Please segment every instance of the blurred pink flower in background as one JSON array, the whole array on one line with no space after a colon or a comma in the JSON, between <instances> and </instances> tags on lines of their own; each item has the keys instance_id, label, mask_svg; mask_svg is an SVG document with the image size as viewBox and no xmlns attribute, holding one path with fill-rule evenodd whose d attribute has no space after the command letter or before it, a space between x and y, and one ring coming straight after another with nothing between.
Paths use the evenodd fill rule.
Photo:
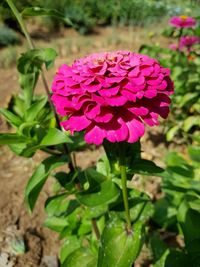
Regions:
<instances>
[{"instance_id":1,"label":"blurred pink flower in background","mask_svg":"<svg viewBox=\"0 0 200 267\"><path fill-rule=\"evenodd\" d=\"M85 130L85 142L100 145L106 139L111 142L118 142L125 141L131 143L138 141L140 137L144 135L145 129L145 123L151 126L158 125L158 117L166 118L169 112L170 99L169 97L173 92L174 88L172 80L170 78L170 70L161 66L158 61L147 56L127 51L118 51L114 52L108 52L90 55L75 61L72 66L62 65L57 72L54 78L52 86L53 95L52 100L56 108L57 113L63 117L68 116L61 124L65 130L69 130L72 134L77 131Z\"/></svg>"},{"instance_id":2,"label":"blurred pink flower in background","mask_svg":"<svg viewBox=\"0 0 200 267\"><path fill-rule=\"evenodd\" d=\"M170 49L174 51L178 50L179 48L177 44L170 44L169 46L169 50Z\"/></svg>"},{"instance_id":3,"label":"blurred pink flower in background","mask_svg":"<svg viewBox=\"0 0 200 267\"><path fill-rule=\"evenodd\" d=\"M194 27L196 24L197 23L195 19L191 17L185 16L175 16L171 18L169 22L172 26L179 28L187 28Z\"/></svg>"},{"instance_id":4,"label":"blurred pink flower in background","mask_svg":"<svg viewBox=\"0 0 200 267\"><path fill-rule=\"evenodd\" d=\"M198 44L200 43L200 38L197 36L183 36L180 38L179 45L180 49L183 49L184 47L191 48L193 45Z\"/></svg>"}]
</instances>

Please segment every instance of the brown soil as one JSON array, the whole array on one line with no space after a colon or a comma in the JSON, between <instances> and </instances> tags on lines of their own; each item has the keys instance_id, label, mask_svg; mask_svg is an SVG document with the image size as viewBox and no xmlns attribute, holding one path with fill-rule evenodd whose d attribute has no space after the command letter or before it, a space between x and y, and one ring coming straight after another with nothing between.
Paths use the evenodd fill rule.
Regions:
<instances>
[{"instance_id":1,"label":"brown soil","mask_svg":"<svg viewBox=\"0 0 200 267\"><path fill-rule=\"evenodd\" d=\"M43 152L37 153L32 159L26 159L16 156L6 147L2 146L0 149L0 267L58 267L58 262L57 258L60 241L56 233L50 230L41 226L45 219L44 206L44 202L47 196L51 193L53 180L49 179L40 195L38 202L32 215L28 214L27 210L24 203L24 189L28 180L34 168L45 156ZM55 46L59 51L59 56L55 63L55 66L47 74L47 80L50 85L53 75L60 64L64 63L69 63L74 59L89 53L107 50L126 49L137 50L141 43L154 42L148 36L148 30L134 29L127 28L119 29L106 28L98 30L96 35L86 37L80 36L72 30L63 31L63 37L55 40L51 38L51 44L48 42L37 41L38 45L44 47ZM161 128L151 131L151 138L147 134L143 142L144 151L143 156L149 159L155 159L158 164L162 165L162 158L166 150L166 146L162 139L163 137ZM8 102L11 95L18 90L17 78L17 72L15 68L9 69L0 69L1 84L0 87L1 96L0 101L0 106L5 107ZM102 153L101 147L99 150L81 152L77 153L76 158L78 165L85 168L93 164ZM159 186L159 181L154 178L149 178L148 186L145 189L153 199L158 192ZM26 251L23 255L16 255L13 246L13 241L20 241L25 243ZM143 183L141 178L136 177L134 181L135 185L141 187ZM6 123L1 120L1 133L8 130ZM40 80L37 87L37 92L43 93L43 87ZM154 141L158 143L155 150L153 143ZM162 137L159 144L158 136Z\"/></svg>"}]
</instances>

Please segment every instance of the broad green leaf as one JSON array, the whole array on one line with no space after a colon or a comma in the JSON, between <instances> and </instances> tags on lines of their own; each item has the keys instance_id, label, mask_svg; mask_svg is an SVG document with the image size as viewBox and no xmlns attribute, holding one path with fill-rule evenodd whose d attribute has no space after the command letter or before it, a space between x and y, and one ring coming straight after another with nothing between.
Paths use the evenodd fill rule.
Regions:
<instances>
[{"instance_id":1,"label":"broad green leaf","mask_svg":"<svg viewBox=\"0 0 200 267\"><path fill-rule=\"evenodd\" d=\"M143 244L143 223L139 222L135 223L133 227L133 232L128 234L125 229L125 222L115 220L108 222L103 232L101 239L101 245L99 250L98 261L98 267L112 267L110 266L117 267L131 267L138 255L140 251Z\"/></svg>"},{"instance_id":2,"label":"broad green leaf","mask_svg":"<svg viewBox=\"0 0 200 267\"><path fill-rule=\"evenodd\" d=\"M32 211L34 207L38 197L41 190L52 170L58 167L63 165L67 163L67 158L65 157L51 156L40 163L40 164L36 169L30 178L27 184L25 191L25 199L27 204L30 211Z\"/></svg>"},{"instance_id":3,"label":"broad green leaf","mask_svg":"<svg viewBox=\"0 0 200 267\"><path fill-rule=\"evenodd\" d=\"M132 166L132 170L134 173L138 173L144 175L152 175L156 176L156 175L160 176L160 175L163 171L163 169L159 167L153 162L149 160L142 159L136 160L138 161L133 162Z\"/></svg>"},{"instance_id":4,"label":"broad green leaf","mask_svg":"<svg viewBox=\"0 0 200 267\"><path fill-rule=\"evenodd\" d=\"M56 128L50 128L46 135L45 136L42 140L40 144L40 146L49 146L56 145L64 143L68 143L72 142L69 136L68 136L63 132L60 130Z\"/></svg>"},{"instance_id":5,"label":"broad green leaf","mask_svg":"<svg viewBox=\"0 0 200 267\"><path fill-rule=\"evenodd\" d=\"M53 196L48 198L45 204L45 210L49 216L57 216L57 217L61 216L61 215L66 213L69 201L69 199L67 199L68 194L67 193L63 193L63 194Z\"/></svg>"},{"instance_id":6,"label":"broad green leaf","mask_svg":"<svg viewBox=\"0 0 200 267\"><path fill-rule=\"evenodd\" d=\"M17 135L18 134L10 133L11 134L7 133L0 133L0 145L4 145L5 144L7 145L12 144L25 143L30 141L30 139L26 137Z\"/></svg>"},{"instance_id":7,"label":"broad green leaf","mask_svg":"<svg viewBox=\"0 0 200 267\"><path fill-rule=\"evenodd\" d=\"M65 227L69 225L68 220L67 222L67 218L63 217L59 217L51 216L52 217L48 217L45 221L43 225L48 228L59 233L62 232L62 231Z\"/></svg>"},{"instance_id":8,"label":"broad green leaf","mask_svg":"<svg viewBox=\"0 0 200 267\"><path fill-rule=\"evenodd\" d=\"M25 120L28 121L32 121L36 119L38 115L44 107L47 102L47 97L43 97L39 100L38 100L28 108L25 114Z\"/></svg>"},{"instance_id":9,"label":"broad green leaf","mask_svg":"<svg viewBox=\"0 0 200 267\"><path fill-rule=\"evenodd\" d=\"M0 114L2 114L6 119L6 120L14 126L18 127L22 122L21 118L10 111L6 109L2 108L0 108Z\"/></svg>"},{"instance_id":10,"label":"broad green leaf","mask_svg":"<svg viewBox=\"0 0 200 267\"><path fill-rule=\"evenodd\" d=\"M60 256L59 256L61 263L62 264L70 254L79 248L80 248L80 242L78 238L76 236L72 235L73 236L68 236L61 248L60 252Z\"/></svg>"},{"instance_id":11,"label":"broad green leaf","mask_svg":"<svg viewBox=\"0 0 200 267\"><path fill-rule=\"evenodd\" d=\"M89 190L84 192L76 193L76 196L79 202L89 207L94 207L100 205L108 204L115 201L118 197L120 193L119 189L117 187L111 180L108 180L101 183L97 186L93 188L92 193L90 189Z\"/></svg>"},{"instance_id":12,"label":"broad green leaf","mask_svg":"<svg viewBox=\"0 0 200 267\"><path fill-rule=\"evenodd\" d=\"M28 7L30 8L26 8L21 12L22 16L49 16L56 17L60 19L66 23L68 25L72 25L72 23L65 15L54 9L50 9L38 7Z\"/></svg>"},{"instance_id":13,"label":"broad green leaf","mask_svg":"<svg viewBox=\"0 0 200 267\"><path fill-rule=\"evenodd\" d=\"M200 147L198 146L190 146L188 149L189 155L191 159L197 162L200 162Z\"/></svg>"},{"instance_id":14,"label":"broad green leaf","mask_svg":"<svg viewBox=\"0 0 200 267\"><path fill-rule=\"evenodd\" d=\"M63 267L80 267L81 264L81 267L96 267L97 265L97 261L96 257L92 252L85 248L81 248L83 249L78 249L69 255L62 265L60 266Z\"/></svg>"}]
</instances>

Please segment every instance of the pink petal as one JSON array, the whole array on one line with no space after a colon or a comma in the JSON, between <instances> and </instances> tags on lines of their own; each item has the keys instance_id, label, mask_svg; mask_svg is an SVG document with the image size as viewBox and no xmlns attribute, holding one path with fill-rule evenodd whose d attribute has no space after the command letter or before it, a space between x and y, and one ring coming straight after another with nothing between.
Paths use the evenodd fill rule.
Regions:
<instances>
[{"instance_id":1,"label":"pink petal","mask_svg":"<svg viewBox=\"0 0 200 267\"><path fill-rule=\"evenodd\" d=\"M126 123L127 126L129 131L129 136L127 141L130 143L133 143L138 141L140 137L144 135L145 131L145 129L144 125L140 120L136 119L133 118L133 119L127 122Z\"/></svg>"},{"instance_id":2,"label":"pink petal","mask_svg":"<svg viewBox=\"0 0 200 267\"><path fill-rule=\"evenodd\" d=\"M136 77L140 72L139 66L136 66L135 68L128 73L128 77Z\"/></svg>"},{"instance_id":3,"label":"pink petal","mask_svg":"<svg viewBox=\"0 0 200 267\"><path fill-rule=\"evenodd\" d=\"M149 110L148 108L144 107L131 107L127 109L132 113L137 116L144 116L148 114Z\"/></svg>"},{"instance_id":4,"label":"pink petal","mask_svg":"<svg viewBox=\"0 0 200 267\"><path fill-rule=\"evenodd\" d=\"M92 125L91 127L87 128L86 133L84 137L85 141L90 144L92 144L101 145L103 142L104 137L105 139L105 130L100 128L100 127L96 125Z\"/></svg>"},{"instance_id":5,"label":"pink petal","mask_svg":"<svg viewBox=\"0 0 200 267\"><path fill-rule=\"evenodd\" d=\"M100 110L100 106L98 105L91 104L87 105L86 110L84 110L84 113L88 119L94 119L98 114L99 116Z\"/></svg>"},{"instance_id":6,"label":"pink petal","mask_svg":"<svg viewBox=\"0 0 200 267\"><path fill-rule=\"evenodd\" d=\"M70 130L71 134L72 133L75 131L81 131L88 127L91 123L91 121L86 118L85 115L72 115L68 120L61 122L61 124L64 128L66 130Z\"/></svg>"},{"instance_id":7,"label":"pink petal","mask_svg":"<svg viewBox=\"0 0 200 267\"><path fill-rule=\"evenodd\" d=\"M120 91L123 96L126 97L127 100L135 102L136 100L136 94L131 92L128 90L123 89L123 90Z\"/></svg>"},{"instance_id":8,"label":"pink petal","mask_svg":"<svg viewBox=\"0 0 200 267\"><path fill-rule=\"evenodd\" d=\"M99 94L106 97L111 97L109 96L116 95L117 94L120 88L120 86L114 86L116 87L112 87L105 89L103 89L99 90Z\"/></svg>"},{"instance_id":9,"label":"pink petal","mask_svg":"<svg viewBox=\"0 0 200 267\"><path fill-rule=\"evenodd\" d=\"M111 106L122 106L127 102L127 98L123 96L115 95L117 96L113 96L110 98L106 98L107 105L108 104Z\"/></svg>"},{"instance_id":10,"label":"pink petal","mask_svg":"<svg viewBox=\"0 0 200 267\"><path fill-rule=\"evenodd\" d=\"M139 76L139 77L131 79L131 81L137 85L143 85L145 83L145 79L144 76Z\"/></svg>"},{"instance_id":11,"label":"pink petal","mask_svg":"<svg viewBox=\"0 0 200 267\"><path fill-rule=\"evenodd\" d=\"M100 88L101 90L102 85L100 83L96 84L92 84L92 83L88 85L82 84L81 83L81 88L82 88L87 91L90 92L97 92Z\"/></svg>"},{"instance_id":12,"label":"pink petal","mask_svg":"<svg viewBox=\"0 0 200 267\"><path fill-rule=\"evenodd\" d=\"M69 114L69 112L71 112L75 110L74 106L72 101L65 97L59 95L53 94L55 95L52 95L51 99L55 106L56 110L56 112L62 116L65 116Z\"/></svg>"},{"instance_id":13,"label":"pink petal","mask_svg":"<svg viewBox=\"0 0 200 267\"><path fill-rule=\"evenodd\" d=\"M111 142L118 142L125 141L127 139L128 135L128 129L126 123L120 118L119 117L117 121L114 120L107 125L105 126L106 134L106 138Z\"/></svg>"},{"instance_id":14,"label":"pink petal","mask_svg":"<svg viewBox=\"0 0 200 267\"><path fill-rule=\"evenodd\" d=\"M156 96L157 94L157 90L148 90L144 92L144 96L148 98L152 98Z\"/></svg>"}]
</instances>

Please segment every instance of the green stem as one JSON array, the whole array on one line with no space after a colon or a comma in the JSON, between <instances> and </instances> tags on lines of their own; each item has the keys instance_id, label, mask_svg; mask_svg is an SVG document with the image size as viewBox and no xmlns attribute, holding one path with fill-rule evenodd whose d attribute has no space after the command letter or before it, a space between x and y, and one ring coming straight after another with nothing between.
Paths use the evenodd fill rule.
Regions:
<instances>
[{"instance_id":1,"label":"green stem","mask_svg":"<svg viewBox=\"0 0 200 267\"><path fill-rule=\"evenodd\" d=\"M12 1L13 0L6 0L10 8L14 14L18 22L19 23L22 30L26 38L30 48L33 49L34 49L34 45L28 32L25 24L24 23L21 15Z\"/></svg>"},{"instance_id":2,"label":"green stem","mask_svg":"<svg viewBox=\"0 0 200 267\"><path fill-rule=\"evenodd\" d=\"M125 160L124 147L123 143L119 143L119 152L120 164L121 180L122 190L124 206L125 210L125 214L127 226L127 233L131 233L132 232L131 227L131 222L129 206L128 198L127 187L127 178L126 169Z\"/></svg>"},{"instance_id":3,"label":"green stem","mask_svg":"<svg viewBox=\"0 0 200 267\"><path fill-rule=\"evenodd\" d=\"M35 46L27 29L22 17L20 13L16 7L12 0L6 0L9 6L16 18L27 40L30 49L34 49L35 47ZM50 105L55 117L57 125L60 130L62 130L60 125L60 121L58 116L56 112L53 104L51 100L51 95L46 78L45 77L44 71L45 70L41 69L41 73L42 79L46 93L47 94ZM63 148L66 154L70 156L69 150L66 144L63 144ZM70 159L69 167L71 171L75 171L73 170L77 167L76 166L74 167L71 160Z\"/></svg>"}]
</instances>

